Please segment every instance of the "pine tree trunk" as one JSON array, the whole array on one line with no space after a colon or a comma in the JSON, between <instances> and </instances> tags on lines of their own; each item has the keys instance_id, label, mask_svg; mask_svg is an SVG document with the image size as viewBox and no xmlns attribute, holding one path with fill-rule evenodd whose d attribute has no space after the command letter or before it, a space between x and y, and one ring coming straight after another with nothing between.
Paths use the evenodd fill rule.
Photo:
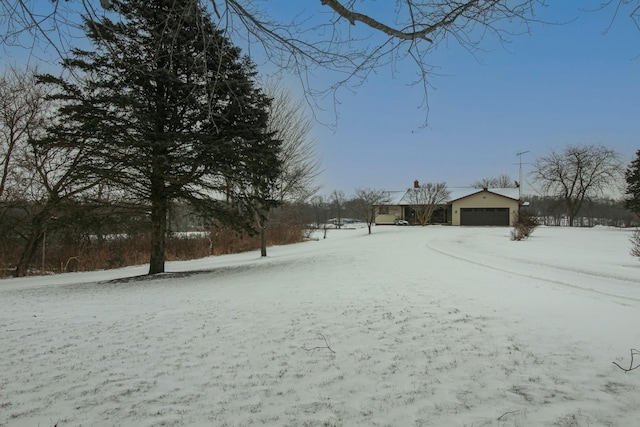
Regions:
<instances>
[{"instance_id":1,"label":"pine tree trunk","mask_svg":"<svg viewBox=\"0 0 640 427\"><path fill-rule=\"evenodd\" d=\"M261 224L260 223L261 235L261 257L266 257L267 255L267 239L266 224L266 220L263 220Z\"/></svg>"},{"instance_id":2,"label":"pine tree trunk","mask_svg":"<svg viewBox=\"0 0 640 427\"><path fill-rule=\"evenodd\" d=\"M153 196L151 201L152 205L151 210L151 242L149 274L163 273L165 269L166 230L167 228L167 211L168 205L166 195L162 194L158 194Z\"/></svg>"}]
</instances>

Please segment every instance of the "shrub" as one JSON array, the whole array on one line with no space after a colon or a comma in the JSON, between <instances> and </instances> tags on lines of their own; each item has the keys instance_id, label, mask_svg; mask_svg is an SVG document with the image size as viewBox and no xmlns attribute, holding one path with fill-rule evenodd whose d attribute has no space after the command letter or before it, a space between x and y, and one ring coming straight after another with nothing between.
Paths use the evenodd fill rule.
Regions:
<instances>
[{"instance_id":1,"label":"shrub","mask_svg":"<svg viewBox=\"0 0 640 427\"><path fill-rule=\"evenodd\" d=\"M514 228L511 232L511 240L520 241L528 238L539 225L539 224L536 218L530 214L521 211L515 213L515 223Z\"/></svg>"},{"instance_id":2,"label":"shrub","mask_svg":"<svg viewBox=\"0 0 640 427\"><path fill-rule=\"evenodd\" d=\"M120 229L113 233L93 233L81 224L74 224L75 228L66 228L53 232L47 232L45 246L40 243L29 267L29 274L41 274L43 270L49 273L102 270L149 263L150 235L135 228L130 233ZM220 226L212 228L209 232L191 233L174 232L167 237L165 255L167 261L195 259L215 255L235 253L260 249L260 233L238 232L227 227ZM282 245L300 242L309 238L309 231L303 217L292 207L271 211L267 229L267 246ZM12 276L24 243L20 239L4 237L0 242L0 278ZM0 223L0 229L5 224Z\"/></svg>"},{"instance_id":3,"label":"shrub","mask_svg":"<svg viewBox=\"0 0 640 427\"><path fill-rule=\"evenodd\" d=\"M255 250L260 248L260 238L259 234L252 235L246 232L238 232L228 228L222 227L218 227L211 230L211 254L216 255L229 254ZM293 222L289 223L278 222L280 223L268 223L267 230L267 246L292 244L304 241L309 237L308 230L306 224Z\"/></svg>"}]
</instances>

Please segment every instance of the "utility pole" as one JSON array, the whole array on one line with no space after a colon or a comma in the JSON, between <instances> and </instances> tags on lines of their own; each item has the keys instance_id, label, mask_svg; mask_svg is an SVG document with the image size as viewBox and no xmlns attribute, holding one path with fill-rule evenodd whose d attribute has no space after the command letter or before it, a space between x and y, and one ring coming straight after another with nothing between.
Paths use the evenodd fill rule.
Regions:
<instances>
[{"instance_id":1,"label":"utility pole","mask_svg":"<svg viewBox=\"0 0 640 427\"><path fill-rule=\"evenodd\" d=\"M519 180L518 184L519 194L519 199L521 200L522 177L522 155L528 153L529 153L528 149L527 151L522 151L515 154L519 157Z\"/></svg>"}]
</instances>

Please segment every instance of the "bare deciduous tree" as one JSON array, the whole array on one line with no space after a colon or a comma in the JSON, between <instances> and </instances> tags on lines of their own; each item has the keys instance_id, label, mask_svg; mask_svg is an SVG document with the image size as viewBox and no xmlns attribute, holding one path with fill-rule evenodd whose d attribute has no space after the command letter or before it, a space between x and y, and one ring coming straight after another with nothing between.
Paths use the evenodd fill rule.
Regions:
<instances>
[{"instance_id":1,"label":"bare deciduous tree","mask_svg":"<svg viewBox=\"0 0 640 427\"><path fill-rule=\"evenodd\" d=\"M36 85L35 72L10 68L5 73L0 79L0 201L5 201L17 195L15 188L7 188L18 181L19 167L17 157L24 153L28 145L28 140L34 133L43 129L48 104L45 98L46 93L43 87Z\"/></svg>"},{"instance_id":2,"label":"bare deciduous tree","mask_svg":"<svg viewBox=\"0 0 640 427\"><path fill-rule=\"evenodd\" d=\"M406 197L409 204L416 214L416 218L420 224L424 226L430 222L432 214L438 206L447 202L450 195L445 182L440 183L432 183L420 184L415 187L408 190Z\"/></svg>"},{"instance_id":3,"label":"bare deciduous tree","mask_svg":"<svg viewBox=\"0 0 640 427\"><path fill-rule=\"evenodd\" d=\"M43 240L46 233L64 225L63 221L56 220L56 212L66 203L95 185L97 180L79 172L77 167L84 159L83 150L66 147L51 147L40 144L45 136L45 128L52 123L52 101L48 100L46 87L38 84L34 71L9 69L0 80L0 152L2 156L2 174L0 178L0 213L3 225L10 225L12 234L17 235L21 243L16 243L15 250L19 255L14 275L21 276L26 273L39 245ZM3 234L9 230L3 229Z\"/></svg>"},{"instance_id":4,"label":"bare deciduous tree","mask_svg":"<svg viewBox=\"0 0 640 427\"><path fill-rule=\"evenodd\" d=\"M480 189L485 188L517 188L517 181L512 180L510 176L506 174L502 174L497 177L491 178L484 178L480 180L473 183L472 187Z\"/></svg>"},{"instance_id":5,"label":"bare deciduous tree","mask_svg":"<svg viewBox=\"0 0 640 427\"><path fill-rule=\"evenodd\" d=\"M277 140L281 142L278 158L281 163L280 173L272 187L272 198L280 203L278 210L286 209L293 210L294 205L298 205L309 200L320 188L315 181L320 172L320 163L310 134L313 124L313 120L306 112L306 106L302 100L295 101L291 93L281 86L275 84L267 85L266 93L272 100L269 110L269 116L267 130ZM264 258L267 254L267 233L268 225L278 211L268 212L262 217L257 217L261 236L261 254Z\"/></svg>"},{"instance_id":6,"label":"bare deciduous tree","mask_svg":"<svg viewBox=\"0 0 640 427\"><path fill-rule=\"evenodd\" d=\"M554 196L563 202L569 221L569 226L574 226L574 221L581 209L585 200L601 195L608 189L613 190L620 182L623 170L619 155L615 150L599 145L577 145L567 147L560 151L553 150L549 155L538 158L533 164L532 176L539 185L543 193Z\"/></svg>"},{"instance_id":7,"label":"bare deciduous tree","mask_svg":"<svg viewBox=\"0 0 640 427\"><path fill-rule=\"evenodd\" d=\"M9 68L0 79L0 231L3 241L12 241L12 237L17 236L22 244L14 241L13 253L20 253L23 260L26 256L31 242L34 248L38 241L39 229L32 233L32 222L38 223L37 216L33 214L42 186L37 184L39 176L36 170L31 168L31 164L34 160L30 139L43 130L49 103L45 99L46 93L42 87L37 86L33 71ZM24 269L18 268L16 274L22 274ZM37 229L43 228L37 225Z\"/></svg>"},{"instance_id":8,"label":"bare deciduous tree","mask_svg":"<svg viewBox=\"0 0 640 427\"><path fill-rule=\"evenodd\" d=\"M316 228L320 228L322 224L326 223L327 217L327 204L325 201L324 197L320 195L316 195L310 199L310 204L313 211L313 215L314 223Z\"/></svg>"},{"instance_id":9,"label":"bare deciduous tree","mask_svg":"<svg viewBox=\"0 0 640 427\"><path fill-rule=\"evenodd\" d=\"M339 190L334 190L330 196L330 203L335 212L336 216L335 224L337 228L341 228L342 224L342 211L344 210L346 202L346 197L343 191Z\"/></svg>"},{"instance_id":10,"label":"bare deciduous tree","mask_svg":"<svg viewBox=\"0 0 640 427\"><path fill-rule=\"evenodd\" d=\"M355 209L358 214L360 219L367 223L368 229L368 234L371 234L371 230L372 226L375 222L376 215L379 209L379 206L389 202L389 194L387 191L381 190L358 188L355 192L355 197L353 200Z\"/></svg>"},{"instance_id":11,"label":"bare deciduous tree","mask_svg":"<svg viewBox=\"0 0 640 427\"><path fill-rule=\"evenodd\" d=\"M19 232L25 241L23 250L15 271L15 276L22 276L26 274L28 267L35 255L39 244L45 237L45 233L67 225L56 216L56 211L66 203L97 185L99 178L89 176L86 172L79 169L78 165L86 160L85 152L81 149L62 147L44 147L30 139L30 144L26 149L21 160L23 169L29 172L28 179L24 180L25 190L29 196L26 207L28 215Z\"/></svg>"},{"instance_id":12,"label":"bare deciduous tree","mask_svg":"<svg viewBox=\"0 0 640 427\"><path fill-rule=\"evenodd\" d=\"M320 173L320 162L310 135L313 125L313 119L307 114L303 100L296 101L288 90L278 85L269 85L265 91L272 101L269 111L268 131L274 133L274 138L281 141L279 157L282 164L281 172L275 184L276 192L275 199L281 202L298 203L305 202L311 197L318 192L319 188L315 181Z\"/></svg>"}]
</instances>

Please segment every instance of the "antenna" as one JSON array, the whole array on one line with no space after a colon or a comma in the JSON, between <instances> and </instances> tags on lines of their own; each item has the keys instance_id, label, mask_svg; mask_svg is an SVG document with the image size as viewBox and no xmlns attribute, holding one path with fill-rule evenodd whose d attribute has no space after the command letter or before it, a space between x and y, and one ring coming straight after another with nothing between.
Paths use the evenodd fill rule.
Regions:
<instances>
[{"instance_id":1,"label":"antenna","mask_svg":"<svg viewBox=\"0 0 640 427\"><path fill-rule=\"evenodd\" d=\"M521 201L521 195L522 181L522 155L531 152L528 150L524 151L516 153L516 154L519 158L519 187L518 185L519 193L519 198Z\"/></svg>"}]
</instances>

